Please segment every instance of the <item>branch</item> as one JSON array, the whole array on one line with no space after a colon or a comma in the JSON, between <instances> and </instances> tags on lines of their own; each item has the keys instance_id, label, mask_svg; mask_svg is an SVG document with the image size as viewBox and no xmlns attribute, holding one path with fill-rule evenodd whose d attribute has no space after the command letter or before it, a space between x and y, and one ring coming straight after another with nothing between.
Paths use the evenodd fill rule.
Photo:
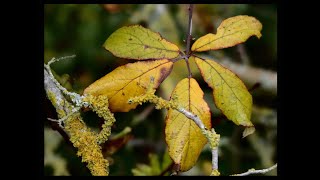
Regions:
<instances>
[{"instance_id":1,"label":"branch","mask_svg":"<svg viewBox=\"0 0 320 180\"><path fill-rule=\"evenodd\" d=\"M55 62L59 62L58 61L70 58L70 59L76 57L76 55L70 55L72 56L67 56L56 59L54 57L46 64L44 64L44 68L46 69L49 76L48 76L58 89L66 95L68 95L71 99L76 105L78 107L83 105L82 101L82 97L78 94L73 92L69 92L67 89L60 85L60 84L54 77L51 71L50 65Z\"/></svg>"},{"instance_id":2,"label":"branch","mask_svg":"<svg viewBox=\"0 0 320 180\"><path fill-rule=\"evenodd\" d=\"M201 130L205 130L205 126L197 115L195 115L188 111L183 108L177 108L177 112L178 111L183 114L188 118L194 121L196 124Z\"/></svg>"},{"instance_id":3,"label":"branch","mask_svg":"<svg viewBox=\"0 0 320 180\"><path fill-rule=\"evenodd\" d=\"M168 167L161 172L159 176L163 176L169 171L173 168L174 164L174 162L172 162Z\"/></svg>"},{"instance_id":4,"label":"branch","mask_svg":"<svg viewBox=\"0 0 320 180\"><path fill-rule=\"evenodd\" d=\"M190 4L188 8L189 14L188 24L188 28L186 38L187 44L186 51L186 55L188 56L190 52L191 40L192 24L192 18L193 8L193 4Z\"/></svg>"},{"instance_id":5,"label":"branch","mask_svg":"<svg viewBox=\"0 0 320 180\"><path fill-rule=\"evenodd\" d=\"M86 162L87 166L90 171L92 175L109 175L109 168L108 170L109 163L107 159L104 159L101 149L97 142L98 137L96 133L92 132L86 125L83 121L78 111L80 107L76 107L69 102L64 96L64 94L73 96L74 95L81 97L78 94L69 92L63 87L58 83L52 74L49 66L55 59L54 57L49 63L44 65L44 87L48 98L51 102L55 108L59 118L58 122L64 122L65 126L64 130L68 135L74 147L78 149L77 155L82 157L82 162ZM65 59L66 58L61 58L57 60Z\"/></svg>"},{"instance_id":6,"label":"branch","mask_svg":"<svg viewBox=\"0 0 320 180\"><path fill-rule=\"evenodd\" d=\"M44 71L44 87L47 95L50 101L51 101L57 112L61 112L58 115L59 118L61 118L65 116L67 116L67 114L71 113L71 109L67 108L69 106L73 107L65 98L60 90L56 85L56 82L50 77L53 77L54 76L49 74L53 74L49 70L45 68ZM54 98L52 96L52 99L50 99L51 95L54 95ZM54 99L54 101L52 100Z\"/></svg>"},{"instance_id":7,"label":"branch","mask_svg":"<svg viewBox=\"0 0 320 180\"><path fill-rule=\"evenodd\" d=\"M202 132L206 137L210 145L211 150L212 154L212 171L211 175L215 176L219 176L220 174L218 170L218 145L220 137L220 135L216 134L213 128L212 127L211 131L207 130L205 126L199 117L188 111L183 108L176 108L176 110L183 114L188 118L194 121L196 125L200 128Z\"/></svg>"},{"instance_id":8,"label":"branch","mask_svg":"<svg viewBox=\"0 0 320 180\"><path fill-rule=\"evenodd\" d=\"M265 169L257 170L253 169L249 169L248 171L244 173L231 175L232 176L246 176L252 174L264 174L276 168L277 168L277 164L273 165L272 167Z\"/></svg>"},{"instance_id":9,"label":"branch","mask_svg":"<svg viewBox=\"0 0 320 180\"><path fill-rule=\"evenodd\" d=\"M186 54L182 56L184 57L182 58L184 58L187 65L187 68L189 73L188 77L191 78L192 76L191 69L188 61L190 54L191 39L192 37L191 38L192 26L192 21L193 5L191 4L190 3L188 9L189 13L188 26L186 37L187 44L186 45Z\"/></svg>"},{"instance_id":10,"label":"branch","mask_svg":"<svg viewBox=\"0 0 320 180\"><path fill-rule=\"evenodd\" d=\"M162 98L155 95L155 90L153 89L154 77L149 80L151 81L146 93L146 94L140 96L134 97L128 100L128 104L135 103L141 104L147 102L148 102L156 104L156 109L163 109L161 108L170 109L168 108L174 109L186 116L188 118L194 121L196 125L200 128L202 132L208 140L210 147L212 151L212 175L216 176L220 175L219 171L218 170L218 152L217 148L219 143L220 137L220 135L216 133L214 129L212 127L211 131L207 129L199 117L190 112L183 108L179 107L178 106L174 99L176 99L174 97L169 101L162 99Z\"/></svg>"},{"instance_id":11,"label":"branch","mask_svg":"<svg viewBox=\"0 0 320 180\"><path fill-rule=\"evenodd\" d=\"M212 171L211 175L217 176L221 174L218 172L218 148L216 148L211 150L212 154Z\"/></svg>"}]
</instances>

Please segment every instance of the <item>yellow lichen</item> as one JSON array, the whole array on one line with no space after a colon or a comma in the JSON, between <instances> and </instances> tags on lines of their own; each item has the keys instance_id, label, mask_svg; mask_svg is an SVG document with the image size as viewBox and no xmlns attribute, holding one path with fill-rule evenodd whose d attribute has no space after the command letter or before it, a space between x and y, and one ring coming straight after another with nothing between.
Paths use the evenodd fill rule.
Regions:
<instances>
[{"instance_id":1,"label":"yellow lichen","mask_svg":"<svg viewBox=\"0 0 320 180\"><path fill-rule=\"evenodd\" d=\"M56 94L50 90L46 89L47 96L48 98L56 109L59 118L59 122L63 121L65 125L64 130L68 134L74 147L78 148L77 155L82 157L82 162L85 162L92 175L97 176L107 176L109 173L109 164L108 160L104 159L101 148L98 143L98 142L106 140L111 133L111 126L115 120L112 113L108 109L108 101L104 97L100 97L96 99L92 99L92 103L90 105L97 114L107 120L103 127L102 131L98 135L89 129L83 121L78 111L80 107L76 107L71 104L62 94ZM81 96L75 93L71 93L65 90L58 89L62 91L70 97L73 98ZM50 72L50 68L47 68L49 72Z\"/></svg>"},{"instance_id":2,"label":"yellow lichen","mask_svg":"<svg viewBox=\"0 0 320 180\"><path fill-rule=\"evenodd\" d=\"M148 88L146 94L129 99L128 103L136 103L140 104L148 102L153 103L157 106L154 107L157 109L163 109L163 108L167 109L172 108L177 108L177 103L176 105L175 101L168 101L162 98L157 96L153 93L157 90Z\"/></svg>"},{"instance_id":3,"label":"yellow lichen","mask_svg":"<svg viewBox=\"0 0 320 180\"><path fill-rule=\"evenodd\" d=\"M252 168L247 171L251 172L256 171L254 170L256 169Z\"/></svg>"},{"instance_id":4,"label":"yellow lichen","mask_svg":"<svg viewBox=\"0 0 320 180\"><path fill-rule=\"evenodd\" d=\"M50 91L47 91L47 96L49 100L50 100L53 105L56 105L57 104L56 97L54 93Z\"/></svg>"},{"instance_id":5,"label":"yellow lichen","mask_svg":"<svg viewBox=\"0 0 320 180\"><path fill-rule=\"evenodd\" d=\"M219 176L220 174L220 172L216 169L212 170L212 171L210 175L211 176Z\"/></svg>"},{"instance_id":6,"label":"yellow lichen","mask_svg":"<svg viewBox=\"0 0 320 180\"><path fill-rule=\"evenodd\" d=\"M106 176L110 173L108 168L109 164L107 160L105 159L104 158L102 153L101 148L97 143L97 138L96 134L91 131L90 130L81 120L80 114L78 113L77 113L68 118L65 122L65 128L66 132L70 135L70 140L73 144L74 147L78 148L78 150L77 155L82 157L82 162L86 162L87 166L93 176Z\"/></svg>"},{"instance_id":7,"label":"yellow lichen","mask_svg":"<svg viewBox=\"0 0 320 180\"><path fill-rule=\"evenodd\" d=\"M202 129L202 133L206 136L209 141L210 148L212 149L217 148L219 143L220 137L220 135L216 133L214 129L212 128L210 132L210 130Z\"/></svg>"},{"instance_id":8,"label":"yellow lichen","mask_svg":"<svg viewBox=\"0 0 320 180\"><path fill-rule=\"evenodd\" d=\"M102 124L102 129L98 135L97 138L97 142L100 144L108 140L108 138L111 134L111 128L115 120L113 113L110 112L109 107L108 100L107 96L102 95L96 96L94 96L89 94L85 96L84 101L89 103L91 107L92 110L97 113L98 116L103 118L105 121L103 125Z\"/></svg>"},{"instance_id":9,"label":"yellow lichen","mask_svg":"<svg viewBox=\"0 0 320 180\"><path fill-rule=\"evenodd\" d=\"M58 107L64 107L65 103L66 104L62 99L59 103L57 100L56 96L53 92L49 91L47 91L47 96L49 100L50 100L52 104L56 109L56 111L58 115L59 118L60 116L60 118L65 116L67 115L65 111L61 108Z\"/></svg>"}]
</instances>

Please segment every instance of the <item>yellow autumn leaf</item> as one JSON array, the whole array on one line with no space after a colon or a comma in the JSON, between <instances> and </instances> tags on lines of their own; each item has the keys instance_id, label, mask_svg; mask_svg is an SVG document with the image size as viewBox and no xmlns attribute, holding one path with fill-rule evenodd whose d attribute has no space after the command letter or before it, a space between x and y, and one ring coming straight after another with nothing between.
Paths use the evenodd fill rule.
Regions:
<instances>
[{"instance_id":1,"label":"yellow autumn leaf","mask_svg":"<svg viewBox=\"0 0 320 180\"><path fill-rule=\"evenodd\" d=\"M109 102L109 107L112 112L127 112L132 109L136 108L137 104L136 103L128 104L128 100L133 97L138 96L145 94L150 83L151 78L154 78L154 83L153 88L156 89L159 85L170 73L172 69L173 64L170 60L162 59L164 60L145 61L141 61L124 65L117 68L103 77L93 83L84 90L84 94L99 95L107 95Z\"/></svg>"},{"instance_id":2,"label":"yellow autumn leaf","mask_svg":"<svg viewBox=\"0 0 320 180\"><path fill-rule=\"evenodd\" d=\"M114 55L121 58L134 59L138 60L155 59L170 59L175 58L179 56L179 48L174 44L162 38L161 35L139 25L134 25L132 26L126 26L121 28L117 30L112 34L109 37L105 42L103 46Z\"/></svg>"},{"instance_id":3,"label":"yellow autumn leaf","mask_svg":"<svg viewBox=\"0 0 320 180\"><path fill-rule=\"evenodd\" d=\"M199 127L192 121L176 110L169 109L166 119L165 135L166 141L168 145L169 154L175 163L180 165L180 171L186 171L194 166L198 158L203 147L207 142L206 137L202 133ZM177 103L182 107L196 115L202 120L205 126L209 129L211 128L211 115L210 110L206 102L204 101L203 96L204 94L195 79L191 78L185 78L179 82L173 91L171 97L177 96Z\"/></svg>"},{"instance_id":4,"label":"yellow autumn leaf","mask_svg":"<svg viewBox=\"0 0 320 180\"><path fill-rule=\"evenodd\" d=\"M216 105L228 119L233 121L236 125L242 125L248 127L253 126L250 120L251 116L252 108L252 97L243 82L232 72L226 68L212 60L206 60L191 56L190 60L194 59L204 79L211 88L213 88L213 93L214 101Z\"/></svg>"},{"instance_id":5,"label":"yellow autumn leaf","mask_svg":"<svg viewBox=\"0 0 320 180\"><path fill-rule=\"evenodd\" d=\"M262 28L262 24L255 18L250 16L244 15L240 15L238 16L232 17L225 20L221 23L217 30L217 33L215 34L210 33L206 35L199 38L192 46L191 50L199 52L204 51L220 49L234 46L241 43L246 41L250 37L254 35L259 38L262 36L260 32Z\"/></svg>"}]
</instances>

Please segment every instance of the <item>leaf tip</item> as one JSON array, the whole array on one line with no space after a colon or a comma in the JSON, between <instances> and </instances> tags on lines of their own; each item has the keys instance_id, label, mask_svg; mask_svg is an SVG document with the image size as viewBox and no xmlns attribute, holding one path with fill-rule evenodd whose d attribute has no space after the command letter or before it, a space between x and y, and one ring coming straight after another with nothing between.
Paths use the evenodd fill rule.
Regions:
<instances>
[{"instance_id":1,"label":"leaf tip","mask_svg":"<svg viewBox=\"0 0 320 180\"><path fill-rule=\"evenodd\" d=\"M263 35L259 32L258 31L255 35L259 40L262 36Z\"/></svg>"},{"instance_id":2,"label":"leaf tip","mask_svg":"<svg viewBox=\"0 0 320 180\"><path fill-rule=\"evenodd\" d=\"M253 134L255 131L255 130L254 126L250 126L252 127L246 127L244 131L243 132L242 138L244 138L248 136L249 135Z\"/></svg>"}]
</instances>

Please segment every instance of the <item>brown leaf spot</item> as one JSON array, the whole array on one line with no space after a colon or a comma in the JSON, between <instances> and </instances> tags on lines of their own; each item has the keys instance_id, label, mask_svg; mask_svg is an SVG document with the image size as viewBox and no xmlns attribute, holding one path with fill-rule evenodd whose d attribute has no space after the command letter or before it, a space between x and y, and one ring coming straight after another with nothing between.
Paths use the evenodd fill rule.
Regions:
<instances>
[{"instance_id":1,"label":"brown leaf spot","mask_svg":"<svg viewBox=\"0 0 320 180\"><path fill-rule=\"evenodd\" d=\"M131 39L133 38L129 38L129 41L133 40Z\"/></svg>"},{"instance_id":2,"label":"brown leaf spot","mask_svg":"<svg viewBox=\"0 0 320 180\"><path fill-rule=\"evenodd\" d=\"M125 94L126 93L122 92L122 96L125 96Z\"/></svg>"},{"instance_id":3,"label":"brown leaf spot","mask_svg":"<svg viewBox=\"0 0 320 180\"><path fill-rule=\"evenodd\" d=\"M144 49L146 49L150 47L148 45L144 45Z\"/></svg>"},{"instance_id":4,"label":"brown leaf spot","mask_svg":"<svg viewBox=\"0 0 320 180\"><path fill-rule=\"evenodd\" d=\"M160 84L166 77L167 72L166 68L162 67L160 70L160 75L159 79L157 83Z\"/></svg>"}]
</instances>

